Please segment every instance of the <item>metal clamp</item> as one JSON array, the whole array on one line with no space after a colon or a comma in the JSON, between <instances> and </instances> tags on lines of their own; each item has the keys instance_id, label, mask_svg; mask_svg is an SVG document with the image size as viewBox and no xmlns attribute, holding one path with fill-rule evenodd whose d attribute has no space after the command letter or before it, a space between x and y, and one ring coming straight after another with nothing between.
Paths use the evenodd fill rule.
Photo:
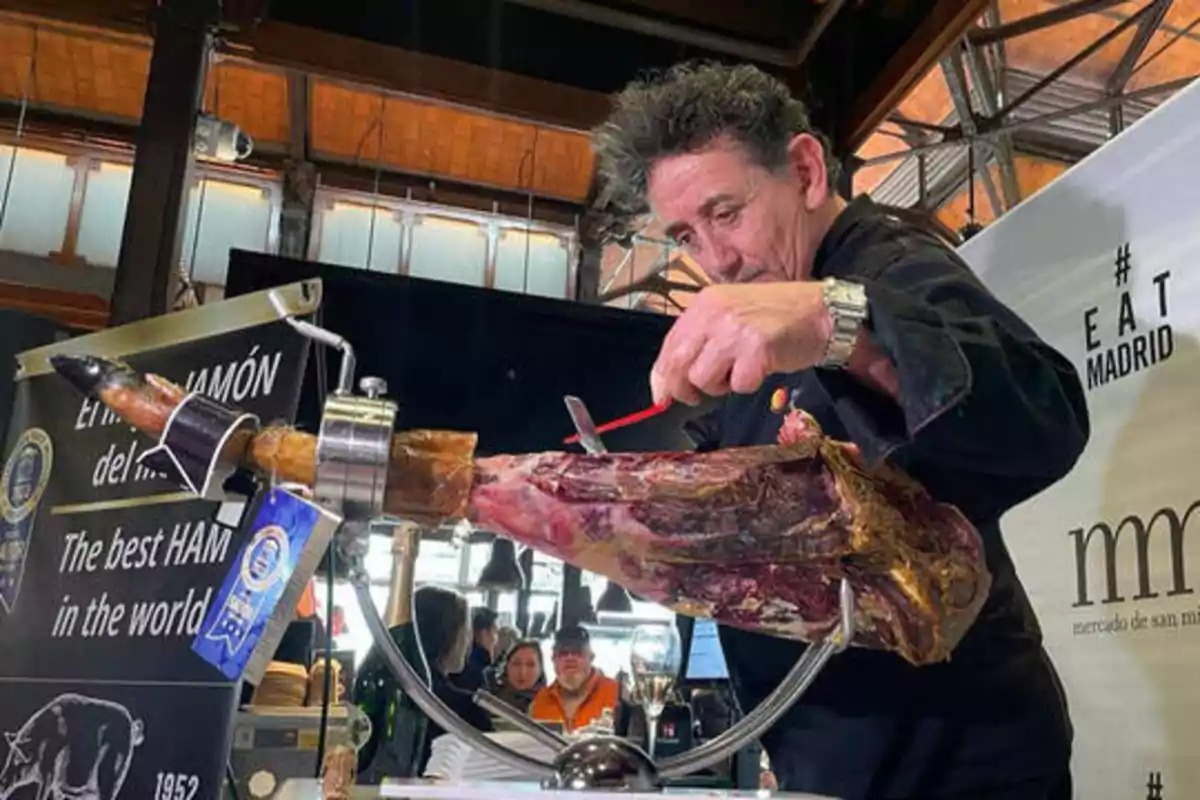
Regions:
<instances>
[{"instance_id":1,"label":"metal clamp","mask_svg":"<svg viewBox=\"0 0 1200 800\"><path fill-rule=\"evenodd\" d=\"M224 500L223 484L228 477L238 470L245 435L251 435L259 429L259 419L254 415L234 410L206 396L194 393L189 395L173 409L156 445L142 454L138 463L146 468L163 474L170 480L183 486L202 499Z\"/></svg>"},{"instance_id":2,"label":"metal clamp","mask_svg":"<svg viewBox=\"0 0 1200 800\"><path fill-rule=\"evenodd\" d=\"M397 403L381 398L334 394L326 400L317 441L314 497L319 504L336 509L346 519L343 527L345 536L338 536L343 550L365 547L371 521L382 515L387 481L391 440L398 411Z\"/></svg>"},{"instance_id":3,"label":"metal clamp","mask_svg":"<svg viewBox=\"0 0 1200 800\"><path fill-rule=\"evenodd\" d=\"M386 381L377 377L364 377L360 383L363 395L352 394L356 362L352 345L341 336L288 314L279 296L271 292L269 299L281 318L300 334L321 344L339 349L342 357L337 386L324 404L316 448L316 472L313 490L316 502L337 512L345 519L337 540L342 554L347 560L366 553L370 523L382 515L387 482L391 440L399 408L396 403L383 397L387 390Z\"/></svg>"}]
</instances>

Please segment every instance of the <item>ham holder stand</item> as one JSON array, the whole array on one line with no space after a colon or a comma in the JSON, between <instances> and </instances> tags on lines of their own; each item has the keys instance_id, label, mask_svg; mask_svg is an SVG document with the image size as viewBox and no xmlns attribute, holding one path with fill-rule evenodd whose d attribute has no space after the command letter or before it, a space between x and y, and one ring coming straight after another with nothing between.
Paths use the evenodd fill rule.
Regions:
<instances>
[{"instance_id":1,"label":"ham holder stand","mask_svg":"<svg viewBox=\"0 0 1200 800\"><path fill-rule=\"evenodd\" d=\"M278 317L315 343L341 351L342 358L336 387L324 403L317 441L315 482L311 489L314 503L343 519L332 544L347 573L370 633L401 687L432 722L498 763L538 780L547 794L613 792L627 796L662 792L667 780L681 778L719 763L760 736L796 702L835 653L844 650L854 635L854 595L846 580L840 586L840 623L824 639L808 648L776 690L723 734L689 751L656 761L636 745L617 736L598 734L571 741L539 725L483 690L472 699L487 711L546 746L556 755L549 763L509 750L465 722L437 697L397 647L372 598L365 564L371 525L382 520L389 465L389 447L400 407L385 397L387 386L381 378L363 377L355 393L356 360L352 346L339 335L295 317L275 290L268 297ZM220 483L221 474L235 469L224 450L232 426L257 425L257 420L243 416L222 421L213 415L208 403L181 404L164 437L179 461L208 466L208 475L180 481L192 491ZM585 407L575 398L568 398L568 408L588 452L603 452ZM406 557L397 560L392 583L401 597L412 598L416 547L406 547ZM409 797L455 797L452 783L439 791L426 780L390 790L386 782L380 796Z\"/></svg>"}]
</instances>

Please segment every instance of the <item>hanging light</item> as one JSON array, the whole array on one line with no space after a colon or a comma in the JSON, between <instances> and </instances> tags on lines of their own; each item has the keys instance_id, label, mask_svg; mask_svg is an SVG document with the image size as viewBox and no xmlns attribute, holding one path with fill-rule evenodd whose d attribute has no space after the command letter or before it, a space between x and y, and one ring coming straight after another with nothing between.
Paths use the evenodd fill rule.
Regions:
<instances>
[{"instance_id":1,"label":"hanging light","mask_svg":"<svg viewBox=\"0 0 1200 800\"><path fill-rule=\"evenodd\" d=\"M597 612L606 613L618 613L627 614L632 612L632 601L626 590L612 580L608 580L607 585L597 604Z\"/></svg>"},{"instance_id":2,"label":"hanging light","mask_svg":"<svg viewBox=\"0 0 1200 800\"><path fill-rule=\"evenodd\" d=\"M477 586L480 590L501 591L517 591L524 585L524 575L516 558L515 545L509 540L498 537L494 539L489 560L480 574Z\"/></svg>"},{"instance_id":3,"label":"hanging light","mask_svg":"<svg viewBox=\"0 0 1200 800\"><path fill-rule=\"evenodd\" d=\"M528 590L532 588L532 582L534 570L534 552L532 548L527 547L522 552L518 559L518 563L522 571L524 581L521 588Z\"/></svg>"},{"instance_id":4,"label":"hanging light","mask_svg":"<svg viewBox=\"0 0 1200 800\"><path fill-rule=\"evenodd\" d=\"M598 623L595 607L593 605L591 588L583 585L579 590L580 607L582 610L579 619L579 624L594 624Z\"/></svg>"}]
</instances>

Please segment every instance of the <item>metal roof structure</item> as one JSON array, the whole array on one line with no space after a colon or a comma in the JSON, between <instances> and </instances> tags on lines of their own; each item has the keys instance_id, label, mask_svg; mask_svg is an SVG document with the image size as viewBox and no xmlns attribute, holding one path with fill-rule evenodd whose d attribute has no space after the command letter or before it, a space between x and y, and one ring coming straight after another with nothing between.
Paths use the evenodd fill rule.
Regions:
<instances>
[{"instance_id":1,"label":"metal roof structure","mask_svg":"<svg viewBox=\"0 0 1200 800\"><path fill-rule=\"evenodd\" d=\"M977 24L951 48L856 153L863 163L856 174L855 192L868 192L880 202L932 211L949 227L960 230L970 217L985 225L1124 129L1200 75L1200 0L994 0Z\"/></svg>"}]
</instances>

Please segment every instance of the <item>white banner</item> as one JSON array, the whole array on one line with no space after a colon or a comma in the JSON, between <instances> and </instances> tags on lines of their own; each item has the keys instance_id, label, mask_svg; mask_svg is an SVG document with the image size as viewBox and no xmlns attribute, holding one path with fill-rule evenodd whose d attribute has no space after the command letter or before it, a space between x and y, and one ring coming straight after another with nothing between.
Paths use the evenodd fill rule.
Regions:
<instances>
[{"instance_id":1,"label":"white banner","mask_svg":"<svg viewBox=\"0 0 1200 800\"><path fill-rule=\"evenodd\" d=\"M1200 83L1196 83L967 243L960 251L989 287L1076 365L1087 392L1092 430L1086 453L1067 479L1005 516L1003 528L1019 573L1039 615L1047 645L1065 681L1076 731L1074 769L1077 797L1089 800L1200 799L1200 621L1200 411Z\"/></svg>"}]
</instances>

